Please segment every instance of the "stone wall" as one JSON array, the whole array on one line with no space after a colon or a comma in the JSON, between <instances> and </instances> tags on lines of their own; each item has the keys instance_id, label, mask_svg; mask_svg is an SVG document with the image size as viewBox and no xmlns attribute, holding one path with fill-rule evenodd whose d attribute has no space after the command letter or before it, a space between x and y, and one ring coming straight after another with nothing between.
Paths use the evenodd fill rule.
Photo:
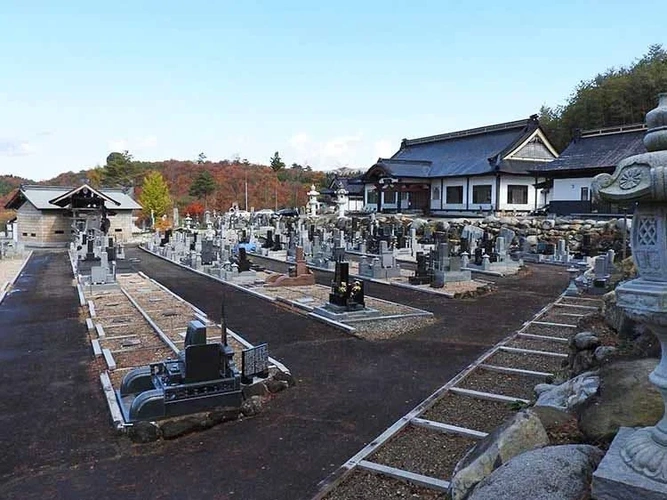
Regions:
<instances>
[{"instance_id":1,"label":"stone wall","mask_svg":"<svg viewBox=\"0 0 667 500\"><path fill-rule=\"evenodd\" d=\"M448 221L434 222L434 229L449 231L450 238L457 238L464 226L468 224L478 226L494 235L498 234L501 227L506 227L515 231L518 236L525 236L532 245L542 242L555 243L560 239L565 239L571 252L575 252L581 249L585 234L591 236L591 247L598 252L604 252L609 249L614 249L620 256L623 248L624 219L613 218L608 220L576 219L565 217L558 217L554 219L547 219L543 217L521 217L489 216L483 219L472 220L458 219ZM627 242L630 237L630 225L631 219L628 219Z\"/></svg>"}]
</instances>

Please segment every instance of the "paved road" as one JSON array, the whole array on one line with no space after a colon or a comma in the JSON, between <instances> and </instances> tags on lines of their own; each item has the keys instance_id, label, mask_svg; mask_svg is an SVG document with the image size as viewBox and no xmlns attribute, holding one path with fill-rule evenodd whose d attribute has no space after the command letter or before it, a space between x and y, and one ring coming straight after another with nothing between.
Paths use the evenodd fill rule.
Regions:
<instances>
[{"instance_id":1,"label":"paved road","mask_svg":"<svg viewBox=\"0 0 667 500\"><path fill-rule=\"evenodd\" d=\"M91 360L83 326L76 319L76 292L69 284L65 254L38 255L28 266L24 292L12 294L0 308L0 354L4 358L6 349L16 348L22 352L48 338L52 344L42 346L40 376L28 381L30 404L19 411L12 408L26 393L21 383L35 366L26 354L15 357L8 377L3 361L1 394L4 442L12 442L12 448L35 447L33 451L18 452L0 459L0 495L12 498L144 498L295 499L311 497L320 481L391 424L556 296L567 284L567 273L557 268L536 267L524 278L501 278L499 291L477 299L454 301L399 288L370 284L366 292L433 311L438 320L428 327L392 341L372 342L360 340L318 322L173 265L132 248L127 256L141 258L138 268L192 302L217 321L223 295L230 327L254 342L267 341L272 355L286 364L298 380L298 386L278 395L262 414L254 418L223 425L173 441L147 445L132 445L111 433L96 378L85 370ZM16 402L6 403L6 394L13 394ZM5 320L8 307L13 319ZM61 378L74 381L62 386ZM61 375L51 378L46 371ZM83 416L77 420L77 407ZM41 386L49 389L40 395Z\"/></svg>"}]
</instances>

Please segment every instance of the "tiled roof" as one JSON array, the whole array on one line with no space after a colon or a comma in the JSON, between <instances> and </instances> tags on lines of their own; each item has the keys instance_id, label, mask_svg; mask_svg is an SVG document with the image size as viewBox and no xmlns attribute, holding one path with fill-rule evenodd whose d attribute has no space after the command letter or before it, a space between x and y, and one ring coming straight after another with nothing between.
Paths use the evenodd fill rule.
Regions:
<instances>
[{"instance_id":1,"label":"tiled roof","mask_svg":"<svg viewBox=\"0 0 667 500\"><path fill-rule=\"evenodd\" d=\"M39 210L58 209L62 209L58 206L49 202L75 189L71 187L43 186L39 185L23 185L19 190L15 196L7 203L6 208L18 208L23 203L22 199L26 199ZM113 203L105 202L105 206L111 210L138 210L142 208L137 202L128 195L119 189L103 189L99 191L120 204L117 205Z\"/></svg>"},{"instance_id":2,"label":"tiled roof","mask_svg":"<svg viewBox=\"0 0 667 500\"><path fill-rule=\"evenodd\" d=\"M402 177L430 178L483 175L499 171L526 174L537 162L519 160L503 161L502 158L526 140L540 126L535 116L528 119L455 132L403 141L398 152L388 159L380 159L375 165L383 168L393 176Z\"/></svg>"},{"instance_id":3,"label":"tiled roof","mask_svg":"<svg viewBox=\"0 0 667 500\"><path fill-rule=\"evenodd\" d=\"M546 173L551 172L590 169L613 168L623 159L633 155L647 152L643 143L643 138L646 133L646 127L642 124L621 127L601 129L582 132L580 137L574 139L562 153L560 157L551 162L538 165L532 170Z\"/></svg>"}]
</instances>

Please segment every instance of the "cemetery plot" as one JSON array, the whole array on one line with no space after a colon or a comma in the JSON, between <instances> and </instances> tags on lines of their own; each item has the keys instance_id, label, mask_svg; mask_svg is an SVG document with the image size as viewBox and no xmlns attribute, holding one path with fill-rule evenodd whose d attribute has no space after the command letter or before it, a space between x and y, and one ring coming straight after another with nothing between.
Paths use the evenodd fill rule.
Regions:
<instances>
[{"instance_id":1,"label":"cemetery plot","mask_svg":"<svg viewBox=\"0 0 667 500\"><path fill-rule=\"evenodd\" d=\"M517 411L516 407L507 402L481 399L452 392L448 392L423 414L421 418L484 432L490 432Z\"/></svg>"},{"instance_id":2,"label":"cemetery plot","mask_svg":"<svg viewBox=\"0 0 667 500\"><path fill-rule=\"evenodd\" d=\"M578 329L568 327L537 323L533 322L525 331L526 333L544 336L558 337L564 339L569 339L577 333Z\"/></svg>"},{"instance_id":3,"label":"cemetery plot","mask_svg":"<svg viewBox=\"0 0 667 500\"><path fill-rule=\"evenodd\" d=\"M325 496L325 500L348 500L353 499L364 500L376 498L386 500L413 498L428 500L446 500L450 498L447 493L426 488L386 476L359 470L355 470L334 490Z\"/></svg>"},{"instance_id":4,"label":"cemetery plot","mask_svg":"<svg viewBox=\"0 0 667 500\"><path fill-rule=\"evenodd\" d=\"M563 358L555 357L546 355L518 352L511 352L500 349L491 356L485 360L485 364L547 373L555 373L560 370Z\"/></svg>"},{"instance_id":5,"label":"cemetery plot","mask_svg":"<svg viewBox=\"0 0 667 500\"><path fill-rule=\"evenodd\" d=\"M112 290L103 290L89 289L84 292L86 301L92 303L95 315L92 319L94 327L90 332L91 340L99 344L98 366L102 372L107 372L113 389L118 390L125 375L132 369L167 360L177 358L177 351L184 349L185 333L190 320L198 319L207 323L206 336L206 343L216 343L220 341L220 329L214 325L189 305L150 280L137 275L119 275L117 280L119 287ZM248 348L233 336L228 335L228 344L233 351L233 360L241 368L241 352ZM155 327L159 329L163 335L158 334Z\"/></svg>"},{"instance_id":6,"label":"cemetery plot","mask_svg":"<svg viewBox=\"0 0 667 500\"><path fill-rule=\"evenodd\" d=\"M553 323L574 325L578 322L580 318L584 317L586 313L578 311L575 312L564 308L554 307L539 318L539 321L544 322L549 322Z\"/></svg>"},{"instance_id":7,"label":"cemetery plot","mask_svg":"<svg viewBox=\"0 0 667 500\"><path fill-rule=\"evenodd\" d=\"M568 343L551 340L546 339L546 340L527 337L517 336L505 345L509 347L541 351L567 354L569 351Z\"/></svg>"},{"instance_id":8,"label":"cemetery plot","mask_svg":"<svg viewBox=\"0 0 667 500\"><path fill-rule=\"evenodd\" d=\"M366 308L376 311L375 315L364 318L349 317L338 321L355 327L355 334L362 335L366 338L380 339L393 337L422 327L427 322L433 320L430 312L408 306L371 297L365 295L364 299ZM253 290L265 295L293 305L296 311L311 313L317 306L321 306L329 301L330 287L319 285L277 287L255 286Z\"/></svg>"},{"instance_id":9,"label":"cemetery plot","mask_svg":"<svg viewBox=\"0 0 667 500\"><path fill-rule=\"evenodd\" d=\"M519 374L503 373L485 369L481 367L465 377L458 387L477 391L504 395L505 396L530 400L534 395L534 386L540 383L545 382L545 378L528 375Z\"/></svg>"},{"instance_id":10,"label":"cemetery plot","mask_svg":"<svg viewBox=\"0 0 667 500\"><path fill-rule=\"evenodd\" d=\"M451 478L455 465L465 453L469 449L477 442L474 438L467 437L415 427L407 427L396 435L367 460L422 475L447 480ZM415 453L416 449L420 453Z\"/></svg>"}]
</instances>

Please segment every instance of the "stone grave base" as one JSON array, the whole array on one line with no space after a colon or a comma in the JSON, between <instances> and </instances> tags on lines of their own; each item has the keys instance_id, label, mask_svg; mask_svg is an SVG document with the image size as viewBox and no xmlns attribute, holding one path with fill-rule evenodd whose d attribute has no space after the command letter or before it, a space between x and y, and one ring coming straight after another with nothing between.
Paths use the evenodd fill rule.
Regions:
<instances>
[{"instance_id":1,"label":"stone grave base","mask_svg":"<svg viewBox=\"0 0 667 500\"><path fill-rule=\"evenodd\" d=\"M245 271L238 273L233 271L229 271L221 270L219 273L219 277L220 279L238 284L254 284L256 279L256 271Z\"/></svg>"},{"instance_id":2,"label":"stone grave base","mask_svg":"<svg viewBox=\"0 0 667 500\"><path fill-rule=\"evenodd\" d=\"M471 271L467 270L461 271L449 271L443 272L435 271L435 282L445 283L449 283L467 281L471 281L472 279Z\"/></svg>"},{"instance_id":3,"label":"stone grave base","mask_svg":"<svg viewBox=\"0 0 667 500\"><path fill-rule=\"evenodd\" d=\"M626 465L620 455L620 450L628 438L636 431L632 428L622 427L618 432L606 454L593 475L592 490L592 497L598 500L664 500L667 496L667 484L655 481L639 474Z\"/></svg>"},{"instance_id":4,"label":"stone grave base","mask_svg":"<svg viewBox=\"0 0 667 500\"><path fill-rule=\"evenodd\" d=\"M347 311L344 309L328 304L323 306L315 307L312 312L316 314L338 322L344 322L348 320L355 319L373 317L382 315L379 310L368 308L352 311Z\"/></svg>"}]
</instances>

